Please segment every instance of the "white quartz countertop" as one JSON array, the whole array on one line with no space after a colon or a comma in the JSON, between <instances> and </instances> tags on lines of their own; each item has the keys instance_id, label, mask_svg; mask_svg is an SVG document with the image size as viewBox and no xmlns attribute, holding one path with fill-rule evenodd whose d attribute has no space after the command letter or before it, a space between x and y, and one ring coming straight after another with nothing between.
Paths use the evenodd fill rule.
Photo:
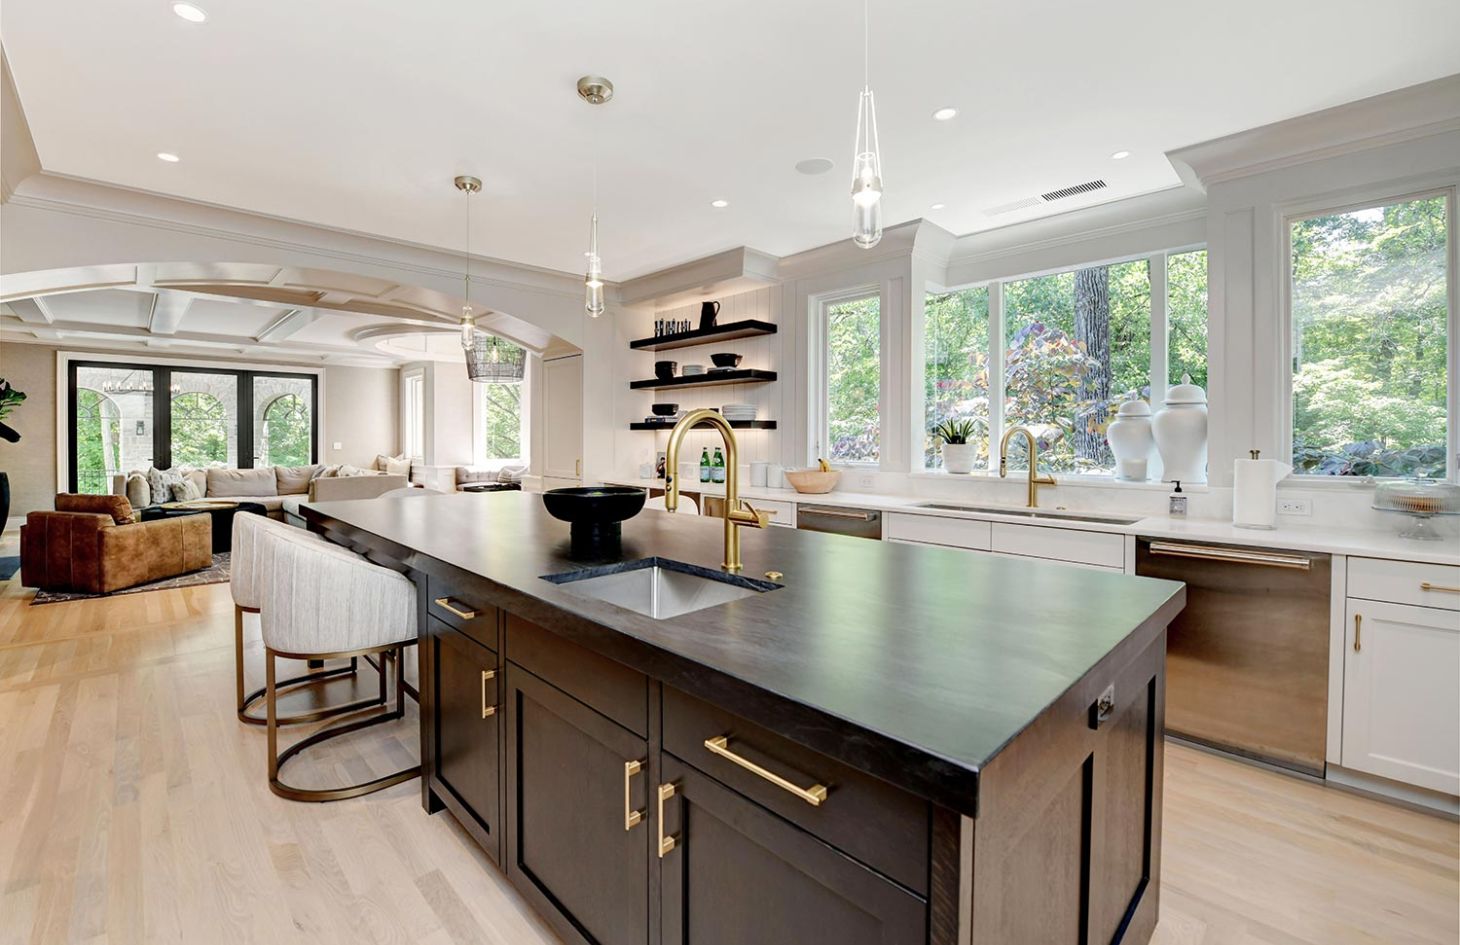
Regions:
<instances>
[{"instance_id":1,"label":"white quartz countertop","mask_svg":"<svg viewBox=\"0 0 1460 945\"><path fill-rule=\"evenodd\" d=\"M860 493L839 490L820 495L799 493L792 489L743 486L740 495L751 502L768 500L798 504L849 507L950 518L1005 522L1035 526L1106 532L1182 541L1206 542L1444 564L1460 566L1460 543L1450 540L1426 542L1398 538L1398 522L1392 531L1281 524L1273 530L1241 528L1226 520L1149 516L1124 524L1069 518L1032 518L1018 514L1021 510L1013 507L1008 514L999 514L993 504L980 503L978 512L928 507L932 503L947 505L963 504L953 500L884 493ZM686 492L723 496L724 485L690 482L683 484ZM623 479L606 480L614 484L663 489L663 480ZM1120 511L1078 511L1065 515L1120 516Z\"/></svg>"}]
</instances>

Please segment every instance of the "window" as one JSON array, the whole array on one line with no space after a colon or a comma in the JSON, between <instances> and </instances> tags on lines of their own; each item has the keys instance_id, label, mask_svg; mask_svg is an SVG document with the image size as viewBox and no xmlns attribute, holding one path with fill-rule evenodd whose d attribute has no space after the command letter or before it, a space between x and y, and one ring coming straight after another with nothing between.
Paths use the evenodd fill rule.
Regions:
<instances>
[{"instance_id":1,"label":"window","mask_svg":"<svg viewBox=\"0 0 1460 945\"><path fill-rule=\"evenodd\" d=\"M880 459L880 298L873 296L824 303L822 307L825 366L825 425L816 448L831 462L874 464Z\"/></svg>"},{"instance_id":2,"label":"window","mask_svg":"<svg viewBox=\"0 0 1460 945\"><path fill-rule=\"evenodd\" d=\"M1334 476L1445 476L1447 472L1448 322L1450 301L1447 295L1448 206L1444 194L1299 219L1290 223L1291 424L1293 464L1301 473Z\"/></svg>"},{"instance_id":3,"label":"window","mask_svg":"<svg viewBox=\"0 0 1460 945\"><path fill-rule=\"evenodd\" d=\"M494 383L480 383L474 385L478 392L480 409L478 413L485 461L503 460L523 461L526 455L524 429L523 398L525 382L508 384Z\"/></svg>"},{"instance_id":4,"label":"window","mask_svg":"<svg viewBox=\"0 0 1460 945\"><path fill-rule=\"evenodd\" d=\"M925 417L923 446L925 465L929 468L942 468L942 459L938 440L930 433L934 426L946 420L973 420L976 426L975 439L969 441L979 447L975 469L988 468L989 392L989 291L986 286L930 295L925 298Z\"/></svg>"},{"instance_id":5,"label":"window","mask_svg":"<svg viewBox=\"0 0 1460 945\"><path fill-rule=\"evenodd\" d=\"M418 463L424 463L425 402L424 387L424 372L417 370L413 373L407 373L403 379L403 430L402 445L405 455Z\"/></svg>"},{"instance_id":6,"label":"window","mask_svg":"<svg viewBox=\"0 0 1460 945\"><path fill-rule=\"evenodd\" d=\"M1193 383L1208 390L1207 251L1203 250L1169 254L1166 259L1167 283L1167 318L1168 378L1171 384L1179 383L1183 375L1189 375Z\"/></svg>"},{"instance_id":7,"label":"window","mask_svg":"<svg viewBox=\"0 0 1460 945\"><path fill-rule=\"evenodd\" d=\"M69 402L69 488L74 492L107 493L112 475L152 467L304 465L314 461L316 435L314 427L317 379L314 375L271 374L210 368L174 369L165 365L71 361L68 366Z\"/></svg>"}]
</instances>

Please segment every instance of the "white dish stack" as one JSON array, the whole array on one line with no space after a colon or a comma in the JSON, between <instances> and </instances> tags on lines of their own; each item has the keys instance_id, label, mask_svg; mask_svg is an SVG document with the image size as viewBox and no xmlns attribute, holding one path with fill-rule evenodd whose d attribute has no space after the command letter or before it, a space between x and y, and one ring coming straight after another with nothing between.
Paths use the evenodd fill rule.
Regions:
<instances>
[{"instance_id":1,"label":"white dish stack","mask_svg":"<svg viewBox=\"0 0 1460 945\"><path fill-rule=\"evenodd\" d=\"M758 408L753 404L734 403L723 405L720 409L721 413L729 422L748 422L753 421L757 418Z\"/></svg>"}]
</instances>

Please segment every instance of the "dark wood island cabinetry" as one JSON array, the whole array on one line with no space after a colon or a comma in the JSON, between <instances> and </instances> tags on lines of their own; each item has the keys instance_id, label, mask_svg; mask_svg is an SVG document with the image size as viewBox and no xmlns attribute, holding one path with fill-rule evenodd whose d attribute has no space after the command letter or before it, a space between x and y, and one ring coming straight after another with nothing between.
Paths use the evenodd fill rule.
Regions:
<instances>
[{"instance_id":1,"label":"dark wood island cabinetry","mask_svg":"<svg viewBox=\"0 0 1460 945\"><path fill-rule=\"evenodd\" d=\"M412 576L420 589L423 794L428 812L448 808L565 941L611 945L730 945L734 943L996 945L1146 942L1154 926L1158 899L1165 627L1184 602L1180 584L778 529L745 535L746 569L783 571L785 588L661 622L585 597L540 578L584 566L570 558L566 526L547 517L535 495L505 494L307 505L311 528ZM647 513L625 524L622 561L657 555L700 565L716 559L719 523Z\"/></svg>"}]
</instances>

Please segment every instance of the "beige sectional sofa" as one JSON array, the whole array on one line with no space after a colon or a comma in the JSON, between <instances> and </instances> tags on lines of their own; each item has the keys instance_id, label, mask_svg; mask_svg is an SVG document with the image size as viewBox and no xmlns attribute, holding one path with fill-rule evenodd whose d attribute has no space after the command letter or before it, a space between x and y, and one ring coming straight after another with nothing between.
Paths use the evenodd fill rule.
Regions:
<instances>
[{"instance_id":1,"label":"beige sectional sofa","mask_svg":"<svg viewBox=\"0 0 1460 945\"><path fill-rule=\"evenodd\" d=\"M325 467L321 465L294 467L264 467L251 469L215 468L187 470L181 474L196 486L203 497L233 499L261 504L268 510L270 517L283 519L286 503L296 511L299 502L308 502L372 498L409 484L406 476L381 473L346 476L319 476ZM129 486L127 473L112 476L112 494L127 496L135 508L163 503L171 500L137 494L136 480Z\"/></svg>"}]
</instances>

